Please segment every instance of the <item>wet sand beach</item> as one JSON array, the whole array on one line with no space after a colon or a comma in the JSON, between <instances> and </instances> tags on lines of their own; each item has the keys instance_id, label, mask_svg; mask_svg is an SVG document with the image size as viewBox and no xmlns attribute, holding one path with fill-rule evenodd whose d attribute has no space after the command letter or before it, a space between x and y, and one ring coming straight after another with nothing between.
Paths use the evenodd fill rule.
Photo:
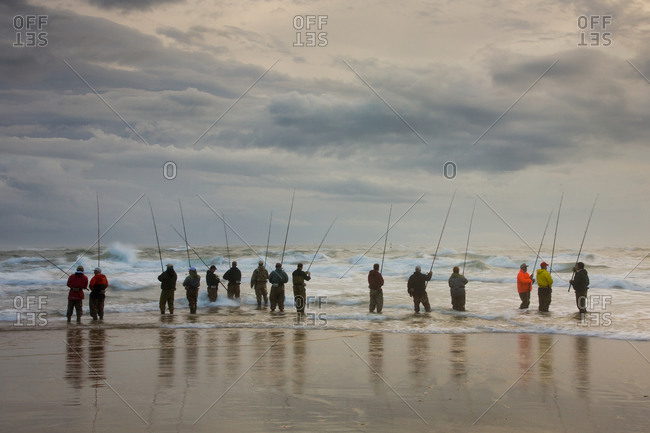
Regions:
<instances>
[{"instance_id":1,"label":"wet sand beach","mask_svg":"<svg viewBox=\"0 0 650 433\"><path fill-rule=\"evenodd\" d=\"M164 325L157 329L129 329L74 324L64 329L3 330L0 334L2 385L0 430L13 432L190 431L259 432L278 431L367 432L423 431L499 431L646 432L650 402L650 342L618 340L566 335L478 333L474 334L411 334L302 329L194 328L168 327ZM186 324L187 316L161 319Z\"/></svg>"}]
</instances>

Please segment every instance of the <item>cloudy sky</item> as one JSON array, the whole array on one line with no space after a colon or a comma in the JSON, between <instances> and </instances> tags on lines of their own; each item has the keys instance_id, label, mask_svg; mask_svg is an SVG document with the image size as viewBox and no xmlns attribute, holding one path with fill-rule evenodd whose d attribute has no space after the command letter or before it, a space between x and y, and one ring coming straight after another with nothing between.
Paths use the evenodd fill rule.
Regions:
<instances>
[{"instance_id":1,"label":"cloudy sky","mask_svg":"<svg viewBox=\"0 0 650 433\"><path fill-rule=\"evenodd\" d=\"M578 248L596 194L600 194L585 246L647 246L649 229L650 105L650 4L639 1L384 1L30 0L4 0L1 5L0 86L0 207L2 248L89 245L96 236L96 193L100 200L102 228L106 229L142 194L147 195L116 224L103 242L120 241L140 245L155 245L147 199L152 201L163 245L180 244L169 224L181 227L178 199L182 200L190 243L204 245L224 243L223 226L197 195L212 204L250 244L265 244L269 218L273 211L272 243L282 244L294 188L295 198L289 244L317 244L334 217L339 217L327 242L370 244L384 231L391 204L395 220L422 194L426 195L390 233L392 243L436 244L452 192L457 192L442 246L463 250L473 202L478 193L531 244L538 244L549 214L565 193L557 242L565 248ZM481 200L477 201L473 245L519 245L516 237Z\"/></svg>"}]
</instances>

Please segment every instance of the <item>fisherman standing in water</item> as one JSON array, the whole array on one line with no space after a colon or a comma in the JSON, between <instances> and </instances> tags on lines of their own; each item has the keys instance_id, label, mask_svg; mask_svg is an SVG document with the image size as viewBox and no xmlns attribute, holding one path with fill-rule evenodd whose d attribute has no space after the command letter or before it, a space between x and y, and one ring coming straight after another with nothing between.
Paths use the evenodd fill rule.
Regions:
<instances>
[{"instance_id":1,"label":"fisherman standing in water","mask_svg":"<svg viewBox=\"0 0 650 433\"><path fill-rule=\"evenodd\" d=\"M517 276L517 287L519 295L521 302L519 309L528 309L530 302L530 294L532 290L532 284L535 282L527 272L527 268L528 268L526 263L522 263L520 266L520 271Z\"/></svg>"},{"instance_id":2,"label":"fisherman standing in water","mask_svg":"<svg viewBox=\"0 0 650 433\"><path fill-rule=\"evenodd\" d=\"M292 273L292 277L294 297L294 302L298 313L304 313L306 300L306 286L305 281L311 280L310 271L304 272L303 269L303 264L299 263L296 270Z\"/></svg>"},{"instance_id":3,"label":"fisherman standing in water","mask_svg":"<svg viewBox=\"0 0 650 433\"><path fill-rule=\"evenodd\" d=\"M218 285L220 281L219 277L215 273L216 269L216 265L211 265L209 269L206 273L206 280L208 296L210 302L216 302L218 294Z\"/></svg>"},{"instance_id":4,"label":"fisherman standing in water","mask_svg":"<svg viewBox=\"0 0 650 433\"><path fill-rule=\"evenodd\" d=\"M460 270L458 266L454 266L453 272L448 281L448 284L450 288L450 292L452 305L453 310L458 311L465 311L465 306L466 296L465 285L469 282L464 276L460 274Z\"/></svg>"},{"instance_id":5,"label":"fisherman standing in water","mask_svg":"<svg viewBox=\"0 0 650 433\"><path fill-rule=\"evenodd\" d=\"M382 313L383 305L383 292L382 288L384 281L382 274L380 272L380 265L377 263L373 265L373 269L369 271L368 278L370 302L369 303L369 312L373 314L376 308L378 314Z\"/></svg>"},{"instance_id":6,"label":"fisherman standing in water","mask_svg":"<svg viewBox=\"0 0 650 433\"><path fill-rule=\"evenodd\" d=\"M419 305L421 302L426 312L430 312L431 308L426 291L426 283L431 280L432 274L431 270L427 275L421 273L421 268L418 264L415 268L415 272L409 277L407 284L407 290L409 294L413 299L414 305L414 312L419 313L421 309Z\"/></svg>"},{"instance_id":7,"label":"fisherman standing in water","mask_svg":"<svg viewBox=\"0 0 650 433\"><path fill-rule=\"evenodd\" d=\"M576 298L576 304L578 308L580 313L587 313L586 304L587 306L587 292L589 288L589 278L583 262L578 262L575 267L574 270L575 273L573 278L570 283L574 289Z\"/></svg>"},{"instance_id":8,"label":"fisherman standing in water","mask_svg":"<svg viewBox=\"0 0 650 433\"><path fill-rule=\"evenodd\" d=\"M197 310L198 291L200 284L200 277L197 272L195 267L193 265L189 270L189 274L184 281L183 284L186 290L186 295L189 305L190 310L190 314L196 314Z\"/></svg>"},{"instance_id":9,"label":"fisherman standing in water","mask_svg":"<svg viewBox=\"0 0 650 433\"><path fill-rule=\"evenodd\" d=\"M234 299L235 297L238 301L240 298L240 291L241 275L241 271L237 267L237 262L233 261L230 269L223 275L223 279L228 280L227 290L227 294L229 299Z\"/></svg>"},{"instance_id":10,"label":"fisherman standing in water","mask_svg":"<svg viewBox=\"0 0 650 433\"><path fill-rule=\"evenodd\" d=\"M94 275L90 281L89 287L90 289L89 303L90 313L94 321L95 320L103 320L104 313L105 291L108 286L108 282L106 276L102 273L101 268L97 267L94 270Z\"/></svg>"},{"instance_id":11,"label":"fisherman standing in water","mask_svg":"<svg viewBox=\"0 0 650 433\"><path fill-rule=\"evenodd\" d=\"M158 279L161 283L161 292L159 305L162 316L165 314L166 304L168 307L169 313L173 315L174 307L174 293L176 289L177 275L172 264L168 263L166 266L166 271L162 272L158 277Z\"/></svg>"},{"instance_id":12,"label":"fisherman standing in water","mask_svg":"<svg viewBox=\"0 0 650 433\"><path fill-rule=\"evenodd\" d=\"M283 271L281 263L277 263L274 271L271 272L269 276L269 281L272 285L269 299L271 312L275 311L276 305L278 306L280 312L284 311L285 290L284 285L289 279L287 274Z\"/></svg>"},{"instance_id":13,"label":"fisherman standing in water","mask_svg":"<svg viewBox=\"0 0 650 433\"><path fill-rule=\"evenodd\" d=\"M264 261L260 260L258 263L258 267L253 271L250 282L251 288L253 288L255 292L257 303L257 308L261 310L262 304L262 298L263 298L265 308L268 304L268 294L266 286L266 282L269 278L269 274L264 265Z\"/></svg>"},{"instance_id":14,"label":"fisherman standing in water","mask_svg":"<svg viewBox=\"0 0 650 433\"><path fill-rule=\"evenodd\" d=\"M537 275L538 291L539 305L538 309L542 312L548 312L551 301L552 288L553 280L551 274L547 270L548 264L543 261L540 265L540 269L536 271Z\"/></svg>"},{"instance_id":15,"label":"fisherman standing in water","mask_svg":"<svg viewBox=\"0 0 650 433\"><path fill-rule=\"evenodd\" d=\"M81 318L83 311L84 290L86 290L88 286L88 279L84 274L84 269L81 265L77 267L75 274L70 275L67 281L67 286L70 288L68 296L68 303L66 317L67 315L67 322L70 323L74 308L75 311L76 309L77 323L81 323Z\"/></svg>"}]
</instances>

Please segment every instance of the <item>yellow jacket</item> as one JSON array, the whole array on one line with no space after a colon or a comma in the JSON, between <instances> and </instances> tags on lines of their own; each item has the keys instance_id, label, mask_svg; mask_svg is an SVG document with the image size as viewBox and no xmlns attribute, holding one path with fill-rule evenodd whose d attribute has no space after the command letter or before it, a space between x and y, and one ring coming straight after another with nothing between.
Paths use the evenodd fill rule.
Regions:
<instances>
[{"instance_id":1,"label":"yellow jacket","mask_svg":"<svg viewBox=\"0 0 650 433\"><path fill-rule=\"evenodd\" d=\"M551 274L546 270L544 269L539 269L535 272L537 272L537 279L538 287L552 287L553 281Z\"/></svg>"}]
</instances>

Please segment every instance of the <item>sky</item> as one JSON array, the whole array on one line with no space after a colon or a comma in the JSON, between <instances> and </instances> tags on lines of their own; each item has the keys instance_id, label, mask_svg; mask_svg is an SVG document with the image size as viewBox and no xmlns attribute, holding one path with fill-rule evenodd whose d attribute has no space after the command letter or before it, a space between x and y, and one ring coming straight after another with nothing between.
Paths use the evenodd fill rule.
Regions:
<instances>
[{"instance_id":1,"label":"sky","mask_svg":"<svg viewBox=\"0 0 650 433\"><path fill-rule=\"evenodd\" d=\"M650 128L650 4L639 1L379 1L31 0L0 3L0 152L0 248L88 246L97 238L97 196L102 233L117 221L101 241L156 245L148 198L151 202L162 245L184 244L170 225L182 230L180 200L190 244L224 245L224 225L200 198L228 220L230 242L265 245L271 221L271 244L283 244L295 189L288 244L318 244L333 219L338 218L325 243L369 245L384 233L390 212L392 223L424 194L389 234L391 244L431 246L437 244L451 198L455 194L441 247L463 251L475 200L471 245L479 247L523 244L496 213L530 244L538 245L550 214L552 219L545 243L549 245L563 193L557 239L558 247L578 249L597 196L584 248L608 246L647 247L649 230Z\"/></svg>"}]
</instances>

